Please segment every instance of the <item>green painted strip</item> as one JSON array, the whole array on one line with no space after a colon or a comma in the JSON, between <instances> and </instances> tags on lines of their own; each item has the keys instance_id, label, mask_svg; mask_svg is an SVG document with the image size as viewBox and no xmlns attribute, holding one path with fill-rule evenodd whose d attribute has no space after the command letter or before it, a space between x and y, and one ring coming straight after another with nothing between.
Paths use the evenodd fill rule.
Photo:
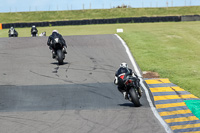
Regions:
<instances>
[{"instance_id":1,"label":"green painted strip","mask_svg":"<svg viewBox=\"0 0 200 133\"><path fill-rule=\"evenodd\" d=\"M194 115L200 119L200 100L186 100L183 102L185 102L187 106L191 111Z\"/></svg>"}]
</instances>

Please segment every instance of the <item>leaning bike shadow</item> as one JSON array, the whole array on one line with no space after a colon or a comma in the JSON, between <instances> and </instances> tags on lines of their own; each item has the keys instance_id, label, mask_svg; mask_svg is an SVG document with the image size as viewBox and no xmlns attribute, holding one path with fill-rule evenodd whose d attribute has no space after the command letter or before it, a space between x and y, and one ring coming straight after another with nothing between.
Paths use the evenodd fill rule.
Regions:
<instances>
[{"instance_id":1,"label":"leaning bike shadow","mask_svg":"<svg viewBox=\"0 0 200 133\"><path fill-rule=\"evenodd\" d=\"M124 104L119 104L119 106L130 107L136 107L133 103L122 103ZM140 107L142 106L141 104ZM137 107L137 108L138 108L139 107Z\"/></svg>"},{"instance_id":2,"label":"leaning bike shadow","mask_svg":"<svg viewBox=\"0 0 200 133\"><path fill-rule=\"evenodd\" d=\"M59 66L58 65L60 66L70 64L67 62L63 62L63 64L59 64L58 62L52 62L54 63L49 63L51 64Z\"/></svg>"}]
</instances>

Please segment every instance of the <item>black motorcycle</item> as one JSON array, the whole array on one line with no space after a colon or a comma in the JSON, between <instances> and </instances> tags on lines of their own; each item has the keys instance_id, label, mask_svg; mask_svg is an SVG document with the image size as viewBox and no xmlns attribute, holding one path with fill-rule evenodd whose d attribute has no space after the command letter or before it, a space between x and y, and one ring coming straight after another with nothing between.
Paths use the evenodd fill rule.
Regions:
<instances>
[{"instance_id":1,"label":"black motorcycle","mask_svg":"<svg viewBox=\"0 0 200 133\"><path fill-rule=\"evenodd\" d=\"M141 105L139 100L141 97L141 92L139 92L140 90L139 79L136 78L132 76L127 76L123 79L124 81L125 89L128 94L127 96L129 101L133 103L136 107L140 107L140 105Z\"/></svg>"},{"instance_id":2,"label":"black motorcycle","mask_svg":"<svg viewBox=\"0 0 200 133\"><path fill-rule=\"evenodd\" d=\"M11 37L18 37L18 33L16 31L12 30L10 31L8 36Z\"/></svg>"},{"instance_id":3,"label":"black motorcycle","mask_svg":"<svg viewBox=\"0 0 200 133\"><path fill-rule=\"evenodd\" d=\"M63 51L63 46L60 39L59 38L55 38L53 42L53 45L56 58L55 56L55 58L58 62L59 65L62 65L63 63L64 58L65 60L65 53Z\"/></svg>"},{"instance_id":4,"label":"black motorcycle","mask_svg":"<svg viewBox=\"0 0 200 133\"><path fill-rule=\"evenodd\" d=\"M32 35L32 37L36 37L37 35L37 30L34 29L31 33Z\"/></svg>"}]
</instances>

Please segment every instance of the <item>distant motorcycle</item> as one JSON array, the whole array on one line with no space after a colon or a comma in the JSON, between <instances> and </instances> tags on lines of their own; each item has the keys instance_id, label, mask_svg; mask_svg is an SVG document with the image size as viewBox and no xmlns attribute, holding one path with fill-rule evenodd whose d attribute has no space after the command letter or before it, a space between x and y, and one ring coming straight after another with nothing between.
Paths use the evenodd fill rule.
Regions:
<instances>
[{"instance_id":1,"label":"distant motorcycle","mask_svg":"<svg viewBox=\"0 0 200 133\"><path fill-rule=\"evenodd\" d=\"M135 77L131 76L124 76L123 74L124 78L123 80L124 80L125 89L128 94L128 100L133 103L136 107L140 107L140 105L141 105L139 100L141 97L141 92L139 92L140 90L138 89L139 85L139 83Z\"/></svg>"},{"instance_id":2,"label":"distant motorcycle","mask_svg":"<svg viewBox=\"0 0 200 133\"><path fill-rule=\"evenodd\" d=\"M37 35L37 30L34 29L31 33L32 35L32 37L36 37Z\"/></svg>"},{"instance_id":3,"label":"distant motorcycle","mask_svg":"<svg viewBox=\"0 0 200 133\"><path fill-rule=\"evenodd\" d=\"M9 37L18 37L18 33L16 31L12 30L9 32Z\"/></svg>"},{"instance_id":4,"label":"distant motorcycle","mask_svg":"<svg viewBox=\"0 0 200 133\"><path fill-rule=\"evenodd\" d=\"M58 62L59 65L62 65L63 63L64 58L65 60L65 53L63 51L63 46L60 39L59 38L55 38L53 42L53 45L56 58L55 56L55 58Z\"/></svg>"}]
</instances>

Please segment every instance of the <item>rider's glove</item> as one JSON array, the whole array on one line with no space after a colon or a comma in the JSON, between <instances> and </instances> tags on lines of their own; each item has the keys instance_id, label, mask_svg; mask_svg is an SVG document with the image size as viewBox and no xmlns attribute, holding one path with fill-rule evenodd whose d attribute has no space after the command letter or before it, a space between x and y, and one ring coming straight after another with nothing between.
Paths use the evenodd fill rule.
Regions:
<instances>
[{"instance_id":1,"label":"rider's glove","mask_svg":"<svg viewBox=\"0 0 200 133\"><path fill-rule=\"evenodd\" d=\"M115 85L118 85L118 79L119 78L115 77L114 82Z\"/></svg>"}]
</instances>

